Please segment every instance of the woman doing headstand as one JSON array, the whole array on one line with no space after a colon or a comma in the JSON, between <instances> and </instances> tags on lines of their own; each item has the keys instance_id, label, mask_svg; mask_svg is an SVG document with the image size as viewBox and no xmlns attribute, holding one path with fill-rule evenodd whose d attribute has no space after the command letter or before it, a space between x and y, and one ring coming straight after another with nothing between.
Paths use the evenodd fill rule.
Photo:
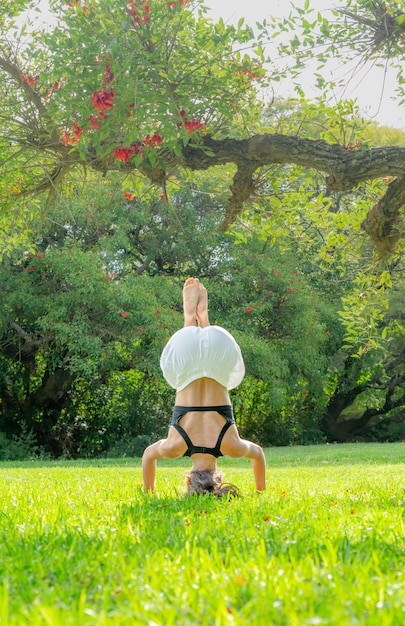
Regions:
<instances>
[{"instance_id":1,"label":"woman doing headstand","mask_svg":"<svg viewBox=\"0 0 405 626\"><path fill-rule=\"evenodd\" d=\"M181 456L191 456L192 469L188 479L188 493L210 493L222 495L228 491L235 494L238 489L232 485L230 489L222 486L221 474L217 471L216 458L226 455L235 458L246 457L251 459L257 492L266 489L264 452L260 446L249 441L241 439L237 430L228 391L241 383L245 370L240 348L232 336L223 327L209 325L207 291L198 279L190 278L185 281L183 290L184 326L172 336L162 352L160 363L165 379L177 391L173 415L167 438L158 441L146 448L142 459L144 487L153 492L155 488L156 460L164 458L177 458Z\"/></svg>"}]
</instances>

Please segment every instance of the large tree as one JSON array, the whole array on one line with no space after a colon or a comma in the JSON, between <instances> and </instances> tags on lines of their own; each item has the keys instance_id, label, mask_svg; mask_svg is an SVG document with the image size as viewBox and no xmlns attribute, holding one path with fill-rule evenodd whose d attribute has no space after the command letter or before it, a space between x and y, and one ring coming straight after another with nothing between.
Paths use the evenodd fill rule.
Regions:
<instances>
[{"instance_id":1,"label":"large tree","mask_svg":"<svg viewBox=\"0 0 405 626\"><path fill-rule=\"evenodd\" d=\"M169 0L76 0L63 4L50 0L56 23L45 31L24 32L20 35L10 34L10 18L30 4L29 0L3 0L0 10L2 41L0 48L0 66L2 85L2 117L0 141L3 167L7 172L7 183L2 190L4 206L45 191L50 202L62 180L76 168L90 168L102 174L114 170L126 173L137 170L166 194L166 183L179 169L204 170L214 166L233 166L229 181L229 196L222 228L229 226L241 212L245 202L261 191L261 169L270 164L291 164L325 173L325 189L348 191L367 181L390 177L379 198L371 200L362 227L371 237L381 256L393 251L402 235L402 211L405 201L405 148L401 146L360 146L306 138L304 131L290 136L263 126L261 92L278 77L272 65L266 73L264 48L270 33L264 23L256 34L241 21L236 27L207 20L201 1ZM372 29L371 6L386 6L391 17L384 22L395 36L395 53L401 55L404 17L399 4L360 1L352 3L349 16L356 27ZM312 32L318 25L324 39L333 33L320 14L310 23L300 11L303 32Z\"/></svg>"}]
</instances>

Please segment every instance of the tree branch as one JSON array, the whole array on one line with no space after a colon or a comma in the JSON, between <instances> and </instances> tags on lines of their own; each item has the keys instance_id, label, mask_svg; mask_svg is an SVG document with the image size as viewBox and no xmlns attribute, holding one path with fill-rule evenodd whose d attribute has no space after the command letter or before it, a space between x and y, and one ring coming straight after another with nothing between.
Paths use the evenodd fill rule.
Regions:
<instances>
[{"instance_id":1,"label":"tree branch","mask_svg":"<svg viewBox=\"0 0 405 626\"><path fill-rule=\"evenodd\" d=\"M192 169L206 169L212 165L219 165L232 162L237 164L238 169L234 177L230 202L223 226L227 228L242 210L243 204L250 196L254 188L253 173L257 168L274 163L299 165L327 173L326 183L334 190L345 191L355 188L361 182L385 176L400 176L390 184L386 193L371 210L363 222L362 227L372 239L380 256L384 256L393 251L402 234L400 209L405 205L405 148L392 146L353 150L337 145L331 145L321 140L312 140L275 134L262 134L243 140L228 139L216 140L206 136L203 148L186 148L183 153L184 165Z\"/></svg>"},{"instance_id":2,"label":"tree branch","mask_svg":"<svg viewBox=\"0 0 405 626\"><path fill-rule=\"evenodd\" d=\"M362 227L372 239L377 250L380 256L383 257L392 252L404 231L403 222L400 210L405 204L405 177L394 180L390 185L386 193L371 209L362 223Z\"/></svg>"}]
</instances>

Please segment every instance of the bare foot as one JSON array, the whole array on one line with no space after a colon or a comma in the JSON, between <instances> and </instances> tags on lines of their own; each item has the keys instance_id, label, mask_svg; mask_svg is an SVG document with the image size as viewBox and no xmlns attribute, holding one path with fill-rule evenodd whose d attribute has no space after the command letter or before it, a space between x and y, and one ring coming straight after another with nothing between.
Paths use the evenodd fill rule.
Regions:
<instances>
[{"instance_id":1,"label":"bare foot","mask_svg":"<svg viewBox=\"0 0 405 626\"><path fill-rule=\"evenodd\" d=\"M195 325L196 321L196 309L199 296L200 292L200 284L198 279L189 278L184 282L183 293L184 324L184 326L191 326Z\"/></svg>"},{"instance_id":2,"label":"bare foot","mask_svg":"<svg viewBox=\"0 0 405 626\"><path fill-rule=\"evenodd\" d=\"M196 313L198 324L201 327L209 326L208 311L208 294L206 289L200 282L199 287L199 296L196 309Z\"/></svg>"}]
</instances>

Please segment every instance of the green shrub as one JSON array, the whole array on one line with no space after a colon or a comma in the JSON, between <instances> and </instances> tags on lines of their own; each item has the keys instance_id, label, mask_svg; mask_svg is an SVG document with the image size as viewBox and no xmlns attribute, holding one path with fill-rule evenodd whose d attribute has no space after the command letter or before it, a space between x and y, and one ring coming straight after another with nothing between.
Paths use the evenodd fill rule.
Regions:
<instances>
[{"instance_id":1,"label":"green shrub","mask_svg":"<svg viewBox=\"0 0 405 626\"><path fill-rule=\"evenodd\" d=\"M0 431L0 460L8 461L9 460L29 460L46 457L46 455L37 442L36 435L23 424L22 430L20 435L16 435L9 437L4 433Z\"/></svg>"},{"instance_id":2,"label":"green shrub","mask_svg":"<svg viewBox=\"0 0 405 626\"><path fill-rule=\"evenodd\" d=\"M109 458L141 457L146 447L152 443L155 438L147 435L140 435L127 440L117 441L107 452L106 455Z\"/></svg>"}]
</instances>

